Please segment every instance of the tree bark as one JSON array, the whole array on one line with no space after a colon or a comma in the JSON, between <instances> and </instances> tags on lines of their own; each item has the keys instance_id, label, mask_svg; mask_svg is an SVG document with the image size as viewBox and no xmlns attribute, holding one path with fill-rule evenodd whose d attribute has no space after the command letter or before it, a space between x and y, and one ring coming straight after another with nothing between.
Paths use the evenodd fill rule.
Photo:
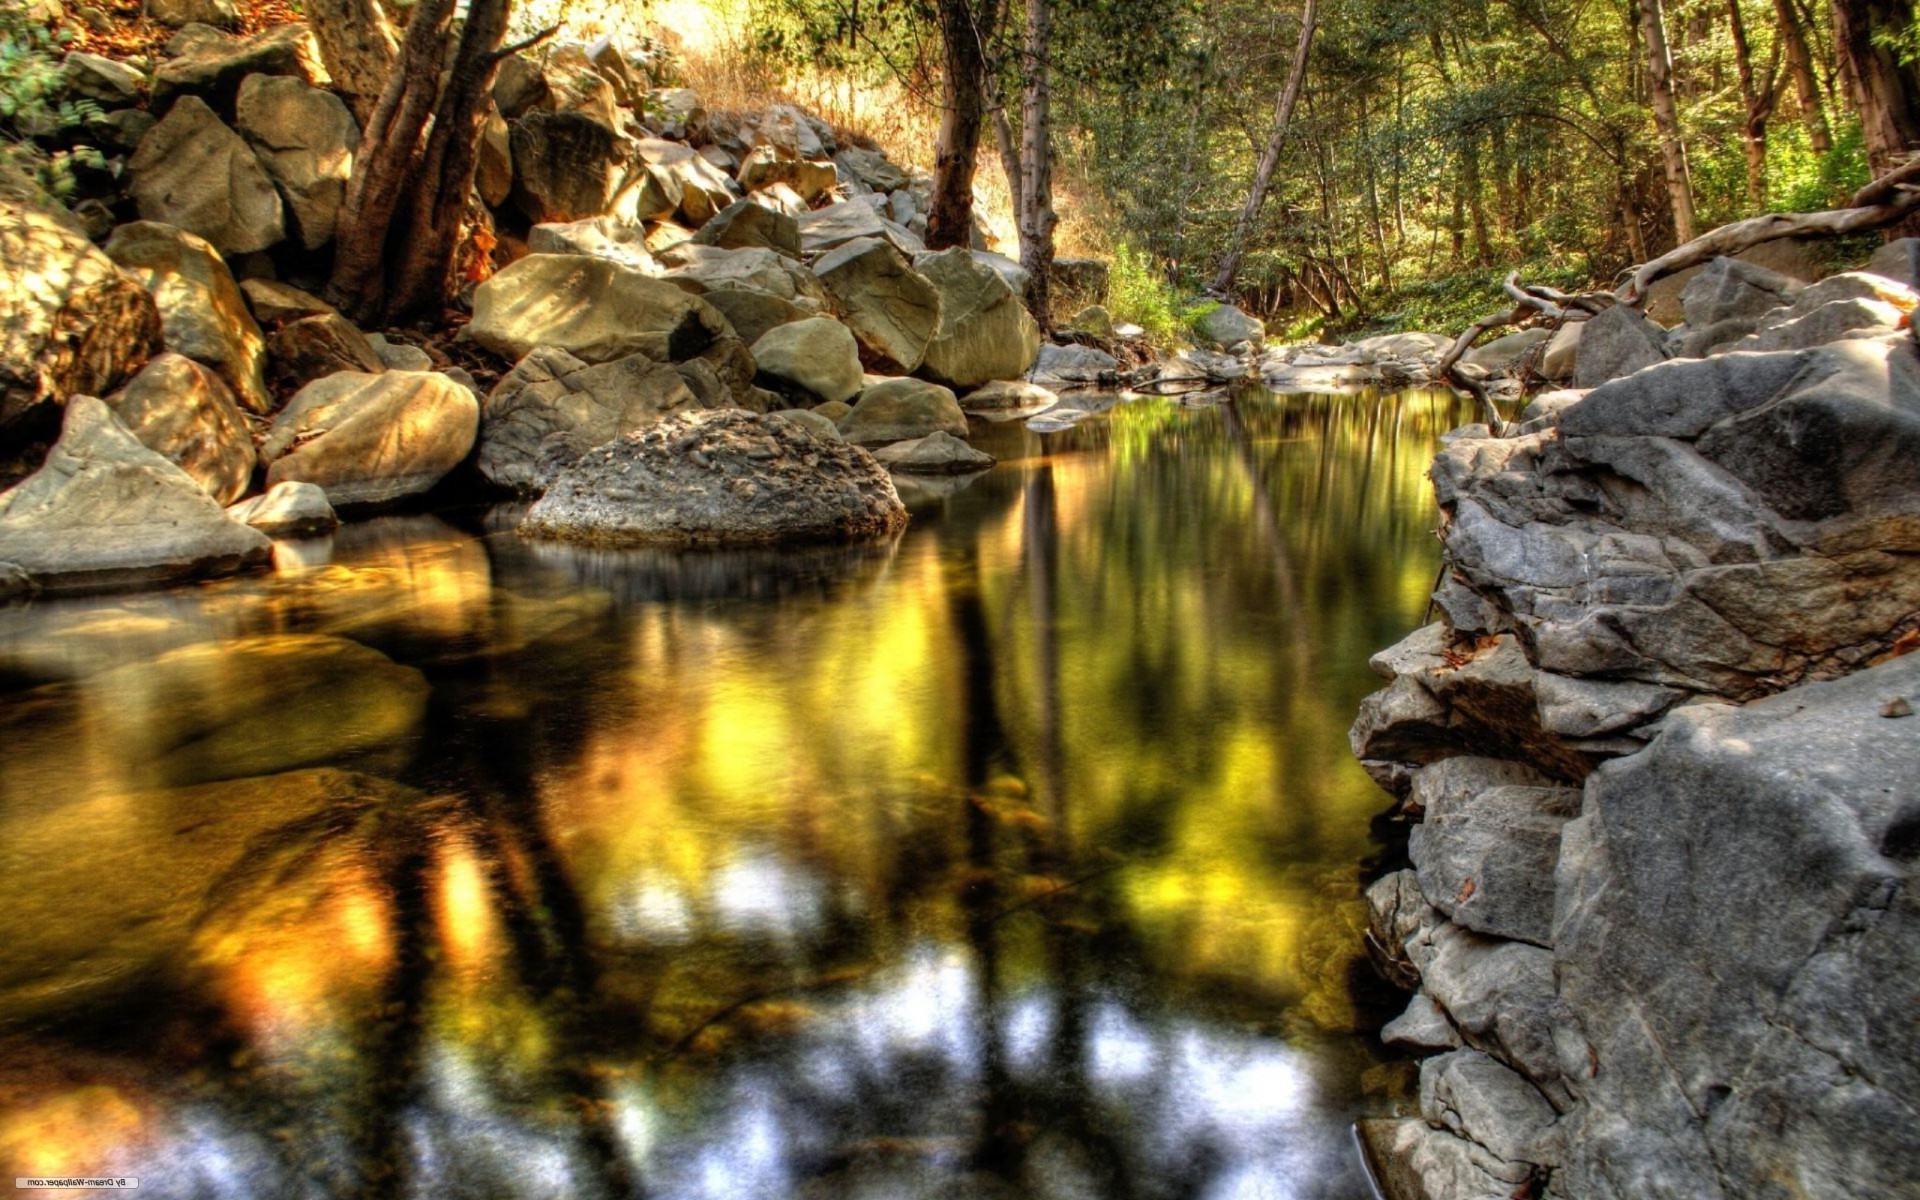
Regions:
<instances>
[{"instance_id":1,"label":"tree bark","mask_svg":"<svg viewBox=\"0 0 1920 1200\"><path fill-rule=\"evenodd\" d=\"M1053 237L1056 219L1052 203L1051 112L1050 64L1051 36L1049 0L1026 0L1026 21L1023 60L1022 118L1020 162L1019 237L1022 265L1029 273L1028 307L1045 334L1054 328L1051 306L1051 272L1054 255Z\"/></svg>"},{"instance_id":2,"label":"tree bark","mask_svg":"<svg viewBox=\"0 0 1920 1200\"><path fill-rule=\"evenodd\" d=\"M1223 297L1231 294L1252 228L1264 203L1290 132L1293 114L1304 82L1311 43L1317 24L1317 0L1306 0L1301 17L1301 29L1286 81L1276 100L1272 130L1258 163L1249 195L1236 222L1228 247L1210 289Z\"/></svg>"},{"instance_id":3,"label":"tree bark","mask_svg":"<svg viewBox=\"0 0 1920 1200\"><path fill-rule=\"evenodd\" d=\"M1774 104L1775 78L1780 39L1775 38L1775 61L1769 64L1765 82L1756 80L1739 0L1727 0L1728 21L1744 108L1743 139L1747 170L1747 188L1750 206L1757 212L1766 210L1766 145L1767 125Z\"/></svg>"},{"instance_id":4,"label":"tree bark","mask_svg":"<svg viewBox=\"0 0 1920 1200\"><path fill-rule=\"evenodd\" d=\"M1463 147L1463 186L1472 228L1475 264L1482 267L1490 266L1493 259L1484 201L1480 151L1477 136L1468 140Z\"/></svg>"},{"instance_id":5,"label":"tree bark","mask_svg":"<svg viewBox=\"0 0 1920 1200\"><path fill-rule=\"evenodd\" d=\"M358 123L365 127L377 105L394 66L398 51L398 41L393 24L379 0L307 0L303 10L313 32L323 65Z\"/></svg>"},{"instance_id":6,"label":"tree bark","mask_svg":"<svg viewBox=\"0 0 1920 1200\"><path fill-rule=\"evenodd\" d=\"M1835 43L1842 78L1860 116L1870 169L1877 178L1899 169L1920 147L1920 77L1913 66L1902 63L1893 47L1875 42L1873 32L1911 30L1915 19L1913 0L1832 0ZM1920 235L1920 216L1911 216L1885 233L1888 239Z\"/></svg>"},{"instance_id":7,"label":"tree bark","mask_svg":"<svg viewBox=\"0 0 1920 1200\"><path fill-rule=\"evenodd\" d=\"M933 190L925 240L930 251L971 245L974 175L985 110L986 64L981 40L997 18L996 5L989 0L976 11L973 0L938 0L944 64L943 105L937 140Z\"/></svg>"},{"instance_id":8,"label":"tree bark","mask_svg":"<svg viewBox=\"0 0 1920 1200\"><path fill-rule=\"evenodd\" d=\"M1793 84L1799 115L1807 130L1810 149L1823 156L1832 150L1832 138L1819 85L1815 77L1805 32L1792 0L1773 0L1777 25L1776 40L1783 50L1788 74Z\"/></svg>"},{"instance_id":9,"label":"tree bark","mask_svg":"<svg viewBox=\"0 0 1920 1200\"><path fill-rule=\"evenodd\" d=\"M1680 244L1691 241L1695 235L1696 223L1687 154L1678 118L1672 82L1672 64L1665 34L1663 0L1637 0L1640 17L1640 28L1649 68L1649 86L1656 127L1660 137L1663 162L1677 240Z\"/></svg>"}]
</instances>

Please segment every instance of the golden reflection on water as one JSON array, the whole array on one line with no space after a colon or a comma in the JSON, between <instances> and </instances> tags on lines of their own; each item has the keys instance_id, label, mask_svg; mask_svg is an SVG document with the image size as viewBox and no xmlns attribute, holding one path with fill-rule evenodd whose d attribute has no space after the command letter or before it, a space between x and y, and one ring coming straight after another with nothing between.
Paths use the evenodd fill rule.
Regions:
<instances>
[{"instance_id":1,"label":"golden reflection on water","mask_svg":"<svg viewBox=\"0 0 1920 1200\"><path fill-rule=\"evenodd\" d=\"M0 612L0 1052L0 1155L16 1174L124 1171L161 1196L751 1196L1360 1195L1343 1134L1380 1076L1356 1031L1377 1018L1359 978L1359 869L1380 797L1344 747L1369 653L1417 623L1436 560L1423 473L1436 437L1460 417L1450 400L1408 396L1239 398L1211 411L1142 400L1043 440L1014 423L977 431L1002 468L920 508L904 538L878 547L696 557L575 553L425 516L367 521L273 578Z\"/></svg>"}]
</instances>

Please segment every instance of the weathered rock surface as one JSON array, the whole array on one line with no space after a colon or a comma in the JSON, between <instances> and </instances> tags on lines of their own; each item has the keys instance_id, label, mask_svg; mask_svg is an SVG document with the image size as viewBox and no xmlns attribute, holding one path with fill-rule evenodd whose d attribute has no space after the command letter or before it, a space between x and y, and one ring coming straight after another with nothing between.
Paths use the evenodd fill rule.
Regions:
<instances>
[{"instance_id":1,"label":"weathered rock surface","mask_svg":"<svg viewBox=\"0 0 1920 1200\"><path fill-rule=\"evenodd\" d=\"M910 373L921 365L928 346L940 328L942 313L940 291L925 277L917 273L893 245L873 239L857 239L818 259L814 270L840 316L862 347L864 361L884 372Z\"/></svg>"},{"instance_id":2,"label":"weathered rock surface","mask_svg":"<svg viewBox=\"0 0 1920 1200\"><path fill-rule=\"evenodd\" d=\"M1022 303L994 270L977 262L966 248L956 248L916 259L916 268L940 293L940 325L926 349L921 369L928 377L961 391L993 381L1016 379L1025 374L1040 350L1040 329Z\"/></svg>"},{"instance_id":3,"label":"weathered rock surface","mask_svg":"<svg viewBox=\"0 0 1920 1200\"><path fill-rule=\"evenodd\" d=\"M250 432L226 384L213 371L178 353L165 353L151 361L122 388L105 399L117 418L141 443L181 468L221 505L231 504L246 492L257 460Z\"/></svg>"},{"instance_id":4,"label":"weathered rock surface","mask_svg":"<svg viewBox=\"0 0 1920 1200\"><path fill-rule=\"evenodd\" d=\"M308 292L278 281L263 279L244 279L239 281L239 286L257 322L266 325L274 325L310 316L336 312L332 306Z\"/></svg>"},{"instance_id":5,"label":"weathered rock surface","mask_svg":"<svg viewBox=\"0 0 1920 1200\"><path fill-rule=\"evenodd\" d=\"M109 107L136 104L146 90L146 78L141 72L126 64L113 59L78 51L67 53L62 63L61 74L63 86L73 96L92 100Z\"/></svg>"},{"instance_id":6,"label":"weathered rock surface","mask_svg":"<svg viewBox=\"0 0 1920 1200\"><path fill-rule=\"evenodd\" d=\"M638 221L638 188L622 188L628 166L625 141L610 126L583 113L533 111L511 124L510 155L515 169L514 204L535 224L564 223L610 215L627 224Z\"/></svg>"},{"instance_id":7,"label":"weathered rock surface","mask_svg":"<svg viewBox=\"0 0 1920 1200\"><path fill-rule=\"evenodd\" d=\"M316 249L331 241L361 132L345 104L332 93L293 77L253 74L242 80L237 101L236 126L281 194L296 235L306 249Z\"/></svg>"},{"instance_id":8,"label":"weathered rock surface","mask_svg":"<svg viewBox=\"0 0 1920 1200\"><path fill-rule=\"evenodd\" d=\"M270 487L291 479L321 486L334 506L380 504L427 491L465 458L474 445L480 409L471 391L440 373L389 371L376 375L345 371L314 382L297 392L274 421L260 450Z\"/></svg>"},{"instance_id":9,"label":"weathered rock surface","mask_svg":"<svg viewBox=\"0 0 1920 1200\"><path fill-rule=\"evenodd\" d=\"M339 520L322 487L303 481L285 481L275 485L261 495L232 506L227 510L229 517L273 537L292 537L315 536L330 532L338 526Z\"/></svg>"},{"instance_id":10,"label":"weathered rock surface","mask_svg":"<svg viewBox=\"0 0 1920 1200\"><path fill-rule=\"evenodd\" d=\"M959 402L963 412L988 414L1014 412L1036 412L1057 403L1058 396L1046 388L1033 384L1014 380L990 382L960 397Z\"/></svg>"},{"instance_id":11,"label":"weathered rock surface","mask_svg":"<svg viewBox=\"0 0 1920 1200\"><path fill-rule=\"evenodd\" d=\"M808 256L819 257L859 239L871 239L888 242L904 255L917 255L925 250L924 242L909 230L885 217L870 204L850 202L832 205L810 212L799 219L798 226L802 246Z\"/></svg>"},{"instance_id":12,"label":"weathered rock surface","mask_svg":"<svg viewBox=\"0 0 1920 1200\"><path fill-rule=\"evenodd\" d=\"M838 322L825 318L812 318L774 327L753 344L753 355L766 387L785 392L797 391L822 401L848 401L860 392L864 384L857 343L852 333Z\"/></svg>"},{"instance_id":13,"label":"weathered rock surface","mask_svg":"<svg viewBox=\"0 0 1920 1200\"><path fill-rule=\"evenodd\" d=\"M839 422L841 433L848 441L863 445L873 445L922 438L936 431L962 438L967 434L966 418L952 392L947 388L915 379L887 379L865 389L849 415Z\"/></svg>"},{"instance_id":14,"label":"weathered rock surface","mask_svg":"<svg viewBox=\"0 0 1920 1200\"><path fill-rule=\"evenodd\" d=\"M602 216L564 223L536 224L529 232L527 242L529 251L534 254L574 254L603 258L644 274L659 274L661 270L646 245L645 232L641 227L624 223L615 218Z\"/></svg>"},{"instance_id":15,"label":"weathered rock surface","mask_svg":"<svg viewBox=\"0 0 1920 1200\"><path fill-rule=\"evenodd\" d=\"M91 243L69 213L28 183L7 187L0 208L0 428L77 394L100 394L112 390L138 370L162 345L161 319L151 294Z\"/></svg>"},{"instance_id":16,"label":"weathered rock surface","mask_svg":"<svg viewBox=\"0 0 1920 1200\"><path fill-rule=\"evenodd\" d=\"M519 528L523 536L607 544L746 545L793 541L844 541L883 536L904 526L907 517L886 471L863 449L817 436L799 422L730 410L678 414L645 431L592 450L558 477Z\"/></svg>"},{"instance_id":17,"label":"weathered rock surface","mask_svg":"<svg viewBox=\"0 0 1920 1200\"><path fill-rule=\"evenodd\" d=\"M1615 305L1588 320L1580 327L1578 355L1572 373L1573 387L1591 388L1666 360L1666 332L1627 305Z\"/></svg>"},{"instance_id":18,"label":"weathered rock surface","mask_svg":"<svg viewBox=\"0 0 1920 1200\"><path fill-rule=\"evenodd\" d=\"M220 111L228 111L243 79L254 74L290 76L314 85L327 79L311 30L304 23L292 23L273 27L243 38L232 38L201 25L202 35L186 38L196 28L191 26L168 45L171 53L178 42L181 49L156 69L152 85L152 103L155 111L164 111L181 95L191 93L210 98Z\"/></svg>"},{"instance_id":19,"label":"weathered rock surface","mask_svg":"<svg viewBox=\"0 0 1920 1200\"><path fill-rule=\"evenodd\" d=\"M292 391L340 370L377 374L386 369L386 364L368 338L337 313L324 313L288 322L272 333L266 342L275 384L286 391Z\"/></svg>"},{"instance_id":20,"label":"weathered rock surface","mask_svg":"<svg viewBox=\"0 0 1920 1200\"><path fill-rule=\"evenodd\" d=\"M702 293L702 298L724 316L742 340L750 346L756 345L767 333L780 326L810 319L815 315L814 311L789 300L756 288L728 285L709 289Z\"/></svg>"},{"instance_id":21,"label":"weathered rock surface","mask_svg":"<svg viewBox=\"0 0 1920 1200\"><path fill-rule=\"evenodd\" d=\"M793 217L749 199L734 201L699 228L693 239L698 244L728 249L741 248L765 248L797 260L801 255L801 243L798 225Z\"/></svg>"},{"instance_id":22,"label":"weathered rock surface","mask_svg":"<svg viewBox=\"0 0 1920 1200\"><path fill-rule=\"evenodd\" d=\"M129 191L143 220L169 224L205 239L223 254L241 254L265 249L283 240L285 229L281 196L247 142L231 129L198 96L184 96L145 137L128 163Z\"/></svg>"},{"instance_id":23,"label":"weathered rock surface","mask_svg":"<svg viewBox=\"0 0 1920 1200\"><path fill-rule=\"evenodd\" d=\"M116 229L104 248L109 258L150 291L160 314L166 347L213 368L224 378L243 407L254 413L266 413L273 405L265 383L266 343L225 261L214 245L189 232L158 222L140 221Z\"/></svg>"},{"instance_id":24,"label":"weathered rock surface","mask_svg":"<svg viewBox=\"0 0 1920 1200\"><path fill-rule=\"evenodd\" d=\"M150 585L233 571L264 561L271 550L268 538L232 520L196 480L173 463L141 444L103 401L82 396L69 401L62 433L40 471L0 496L0 562L24 571L33 586L44 591L91 591Z\"/></svg>"},{"instance_id":25,"label":"weathered rock surface","mask_svg":"<svg viewBox=\"0 0 1920 1200\"><path fill-rule=\"evenodd\" d=\"M699 404L684 378L675 369L638 354L593 366L556 347L537 347L500 380L482 406L477 464L482 474L496 484L525 492L543 491L555 475L590 450L660 420L664 415Z\"/></svg>"},{"instance_id":26,"label":"weathered rock surface","mask_svg":"<svg viewBox=\"0 0 1920 1200\"><path fill-rule=\"evenodd\" d=\"M874 457L891 471L906 474L939 475L968 474L990 468L996 461L992 456L976 449L960 438L943 431L937 431L923 437L892 443L874 451Z\"/></svg>"},{"instance_id":27,"label":"weathered rock surface","mask_svg":"<svg viewBox=\"0 0 1920 1200\"><path fill-rule=\"evenodd\" d=\"M727 331L726 319L698 298L670 284L605 259L571 254L532 254L500 271L475 289L473 317L466 334L491 351L517 361L539 346L558 347L592 364L642 352L659 361L682 361L700 354Z\"/></svg>"},{"instance_id":28,"label":"weathered rock surface","mask_svg":"<svg viewBox=\"0 0 1920 1200\"><path fill-rule=\"evenodd\" d=\"M1242 343L1250 343L1257 346L1264 340L1265 327L1258 319L1230 305L1221 304L1207 311L1195 322L1195 330L1204 343L1214 348L1226 350Z\"/></svg>"},{"instance_id":29,"label":"weathered rock surface","mask_svg":"<svg viewBox=\"0 0 1920 1200\"><path fill-rule=\"evenodd\" d=\"M1049 343L1042 346L1027 376L1027 382L1047 388L1063 388L1095 385L1119 368L1118 360L1105 352L1090 347L1057 345Z\"/></svg>"},{"instance_id":30,"label":"weathered rock surface","mask_svg":"<svg viewBox=\"0 0 1920 1200\"><path fill-rule=\"evenodd\" d=\"M721 287L751 287L786 300L817 304L825 300L825 293L813 273L800 263L768 249L747 247L726 249L693 243L672 247L662 255L662 260L673 268L669 277L687 289L701 294Z\"/></svg>"}]
</instances>

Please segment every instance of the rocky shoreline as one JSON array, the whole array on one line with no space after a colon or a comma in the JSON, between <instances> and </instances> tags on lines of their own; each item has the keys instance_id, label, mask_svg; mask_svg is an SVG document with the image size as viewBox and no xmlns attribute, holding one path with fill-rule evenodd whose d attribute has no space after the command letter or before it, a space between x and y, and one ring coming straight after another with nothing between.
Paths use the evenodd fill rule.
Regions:
<instances>
[{"instance_id":1,"label":"rocky shoreline","mask_svg":"<svg viewBox=\"0 0 1920 1200\"><path fill-rule=\"evenodd\" d=\"M1351 733L1355 753L1396 801L1412 865L1371 885L1369 946L1384 971L1418 991L1384 1040L1422 1053L1418 1116L1362 1123L1362 1141L1388 1200L1834 1197L1908 1194L1920 1169L1920 891L1920 796L1912 769L1920 760L1920 614L1920 358L1911 329L1913 245L1897 245L1860 271L1808 286L1723 258L1686 285L1686 325L1669 333L1623 307L1588 323L1578 355L1617 376L1594 387L1539 396L1506 438L1477 425L1453 433L1431 469L1447 562L1434 599L1441 619L1372 659L1387 686L1366 700Z\"/></svg>"}]
</instances>

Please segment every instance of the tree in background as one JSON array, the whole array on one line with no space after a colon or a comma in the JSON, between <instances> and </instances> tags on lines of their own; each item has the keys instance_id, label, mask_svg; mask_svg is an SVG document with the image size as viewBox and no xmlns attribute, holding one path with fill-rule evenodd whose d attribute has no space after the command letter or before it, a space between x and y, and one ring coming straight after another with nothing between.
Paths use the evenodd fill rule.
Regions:
<instances>
[{"instance_id":1,"label":"tree in background","mask_svg":"<svg viewBox=\"0 0 1920 1200\"><path fill-rule=\"evenodd\" d=\"M1292 126L1293 116L1305 78L1310 45L1317 25L1317 0L1306 0L1301 17L1301 28L1286 83L1276 99L1272 131L1256 167L1250 191L1210 289L1221 296L1230 295L1234 286L1248 235L1264 203Z\"/></svg>"},{"instance_id":2,"label":"tree in background","mask_svg":"<svg viewBox=\"0 0 1920 1200\"><path fill-rule=\"evenodd\" d=\"M925 241L932 251L970 244L973 225L973 187L979 144L987 110L988 43L998 29L1001 14L998 0L937 0L943 59L942 113L936 150L933 191Z\"/></svg>"}]
</instances>

